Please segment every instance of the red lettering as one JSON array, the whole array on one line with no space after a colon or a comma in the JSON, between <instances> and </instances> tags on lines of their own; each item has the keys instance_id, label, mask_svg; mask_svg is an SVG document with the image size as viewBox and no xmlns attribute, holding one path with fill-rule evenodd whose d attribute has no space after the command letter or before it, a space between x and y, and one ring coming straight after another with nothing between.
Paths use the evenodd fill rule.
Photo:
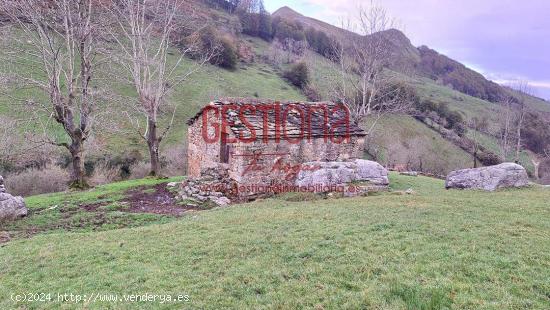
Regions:
<instances>
[{"instance_id":1,"label":"red lettering","mask_svg":"<svg viewBox=\"0 0 550 310\"><path fill-rule=\"evenodd\" d=\"M237 139L233 137L230 138L230 132L231 130L227 127L229 126L230 127L235 125L234 121L230 120L228 115L231 110L236 111L238 107L236 105L232 104L227 104L229 105L224 105L222 108L222 130L221 128L222 134L222 143L228 143L226 144L236 143Z\"/></svg>"},{"instance_id":2,"label":"red lettering","mask_svg":"<svg viewBox=\"0 0 550 310\"><path fill-rule=\"evenodd\" d=\"M283 114L283 135L284 139L288 141L289 143L294 144L300 143L301 140L303 140L305 128L305 124L304 113L301 108L297 105L293 104L290 104L285 110ZM287 127L288 121L288 116L291 110L297 111L300 116L300 131L298 137L294 138L290 138L288 135Z\"/></svg>"},{"instance_id":3,"label":"red lettering","mask_svg":"<svg viewBox=\"0 0 550 310\"><path fill-rule=\"evenodd\" d=\"M203 138L206 143L211 144L216 142L219 141L220 133L219 123L212 123L212 125L214 129L214 134L215 134L213 138L210 138L208 132L208 112L210 111L214 111L217 119L219 116L219 111L218 107L208 105L210 106L205 107L203 111L202 118L203 121L202 126L202 134Z\"/></svg>"}]
</instances>

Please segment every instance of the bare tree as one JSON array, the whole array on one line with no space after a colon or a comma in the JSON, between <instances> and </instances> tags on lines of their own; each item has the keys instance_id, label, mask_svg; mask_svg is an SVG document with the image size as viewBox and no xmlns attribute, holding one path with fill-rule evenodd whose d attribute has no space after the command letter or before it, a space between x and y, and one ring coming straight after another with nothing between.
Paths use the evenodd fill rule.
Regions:
<instances>
[{"instance_id":1,"label":"bare tree","mask_svg":"<svg viewBox=\"0 0 550 310\"><path fill-rule=\"evenodd\" d=\"M474 128L472 137L473 143L472 155L473 159L473 168L477 168L477 159L479 146L478 141L478 133L477 129L478 121L475 117L471 120L471 124L470 125Z\"/></svg>"},{"instance_id":2,"label":"bare tree","mask_svg":"<svg viewBox=\"0 0 550 310\"><path fill-rule=\"evenodd\" d=\"M509 155L511 123L513 111L513 107L512 105L514 100L512 96L508 96L502 104L504 108L504 114L500 120L501 124L500 135L500 143L499 143L501 154L502 161L506 161Z\"/></svg>"},{"instance_id":3,"label":"bare tree","mask_svg":"<svg viewBox=\"0 0 550 310\"><path fill-rule=\"evenodd\" d=\"M517 121L516 134L515 163L519 163L520 159L520 155L522 147L522 133L526 111L527 109L526 102L532 91L528 83L524 81L520 81L513 87L516 91L518 95L517 102L518 106L518 110L516 114Z\"/></svg>"},{"instance_id":4,"label":"bare tree","mask_svg":"<svg viewBox=\"0 0 550 310\"><path fill-rule=\"evenodd\" d=\"M36 142L51 144L64 147L69 151L72 162L71 184L74 189L87 187L84 170L85 142L90 137L93 120L95 99L90 85L96 64L95 60L98 29L95 17L96 6L92 0L61 0L57 1L35 0L0 0L0 9L11 21L17 42L7 53L7 61L15 65L11 73L21 89L38 88L44 96L33 98L12 98L16 100L21 100L35 121L47 122L51 120L61 126L68 137L68 142L63 138L56 138L49 135L47 129ZM31 65L30 70L22 70L21 64ZM50 116L46 120L36 114Z\"/></svg>"},{"instance_id":5,"label":"bare tree","mask_svg":"<svg viewBox=\"0 0 550 310\"><path fill-rule=\"evenodd\" d=\"M15 141L16 135L13 133L16 132L16 122L10 118L0 116L0 175L1 173L2 167L6 165L12 161L12 158L16 152L17 143Z\"/></svg>"},{"instance_id":6,"label":"bare tree","mask_svg":"<svg viewBox=\"0 0 550 310\"><path fill-rule=\"evenodd\" d=\"M175 113L174 107L170 123L159 131L159 121L162 107L167 105L168 94L175 86L187 81L190 76L201 68L212 56L213 52L209 51L202 53L198 60L191 65L183 60L196 51L199 47L198 29L194 29L193 18L188 11L182 11L182 5L186 2L181 0L168 0L164 1L150 0L121 0L106 7L116 22L110 31L112 37L121 49L121 55L113 54L112 58L122 67L129 78L128 82L133 86L137 94L137 99L133 108L146 118L145 125L141 126L139 120L131 119L134 127L147 144L150 156L150 175L155 176L160 174L159 147L164 138L171 128ZM176 35L181 35L183 31L188 32L183 45L178 52L179 56L175 59L170 59L171 43Z\"/></svg>"},{"instance_id":7,"label":"bare tree","mask_svg":"<svg viewBox=\"0 0 550 310\"><path fill-rule=\"evenodd\" d=\"M372 4L369 8L359 7L357 11L357 17L353 20L342 23L342 27L354 33L347 36L341 36L335 43L335 58L339 66L339 75L334 77L332 95L336 100L345 104L349 109L353 118L357 122L367 119L372 122L366 130L368 134L372 133L379 119L386 114L403 112L408 111L412 104L411 92L407 91L401 77L397 74L387 69L392 57L390 43L393 35L398 35L398 31L394 29L396 23L389 16L384 8Z\"/></svg>"}]
</instances>

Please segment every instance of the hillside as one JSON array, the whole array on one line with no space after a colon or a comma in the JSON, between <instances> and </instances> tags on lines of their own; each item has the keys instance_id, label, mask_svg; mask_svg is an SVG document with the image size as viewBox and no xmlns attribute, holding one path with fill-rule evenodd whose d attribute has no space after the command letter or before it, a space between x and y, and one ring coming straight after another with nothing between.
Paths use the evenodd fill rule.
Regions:
<instances>
[{"instance_id":1,"label":"hillside","mask_svg":"<svg viewBox=\"0 0 550 310\"><path fill-rule=\"evenodd\" d=\"M384 45L388 50L390 54L388 66L393 69L398 70L409 71L415 68L420 61L420 53L411 43L409 39L400 31L396 29L389 29L384 31L373 34L373 37L381 36L385 41ZM303 25L304 29L312 28L318 31L322 31L332 37L338 38L342 42L349 42L362 37L354 32L343 29L316 19L305 16L295 11L288 7L283 7L273 13L273 17L278 17L298 22Z\"/></svg>"},{"instance_id":2,"label":"hillside","mask_svg":"<svg viewBox=\"0 0 550 310\"><path fill-rule=\"evenodd\" d=\"M333 36L356 37L359 35L341 28L319 20L309 17L303 15L295 11L288 6L284 6L271 14L275 17L280 17L285 19L298 21L306 27L310 27L315 29L321 31Z\"/></svg>"},{"instance_id":3,"label":"hillside","mask_svg":"<svg viewBox=\"0 0 550 310\"><path fill-rule=\"evenodd\" d=\"M228 70L215 65L208 64L185 83L176 87L169 99L171 105L162 111L161 126L171 122L171 106L177 108L172 129L161 146L162 152L171 153L164 160L170 168L171 158L181 159L174 164L178 167L176 174L185 173L186 120L207 102L218 97L255 97L282 100L306 100L306 94L283 77L284 71L290 68L290 63L272 61L273 54L276 49L271 42L239 33L241 27L238 16L199 2L189 5L196 5L198 16L221 33L230 37L238 47L240 59L234 69ZM393 29L377 34L387 38L392 51L392 74L401 74L398 70L411 65L421 74L402 74L401 78L415 89L420 99L447 105L450 110L460 113L466 123L475 117L489 119L488 133L480 143L486 148L498 153L498 132L504 107L474 92L469 95L467 89L461 89L443 81L443 77L468 76L468 85L485 90L500 92L501 88L486 80L479 74L448 58L424 47L416 48L402 32ZM473 161L471 151L462 149L431 128L409 116L400 116L382 120L377 131L381 135L373 138L370 150L381 156L377 159L384 164L404 164L408 162L417 162L410 168L423 169L433 173L443 174L458 168L469 167ZM114 110L129 110L127 106L119 106L121 99L116 102L105 102L100 106L105 121L110 125L105 128L97 128L90 142L88 159L91 166L98 162L116 163L131 159L128 154L140 153L138 160L147 161L145 145L131 127L126 115L108 112ZM338 74L335 64L319 54L307 49L303 55L288 57L295 61L304 60L308 65L310 72L310 85L320 94L320 99L331 100L332 79ZM0 117L22 120L22 125L14 138L24 141L23 133L29 128L28 118L27 111L20 106L12 104L14 98L40 100L48 100L27 89L5 89L0 97ZM37 164L66 162L60 150L49 148L39 152L34 151L16 156L13 161L6 163L0 157L0 174ZM354 36L358 35L320 21L302 15L286 7L274 13L275 17L294 19L309 27L335 35ZM135 97L134 92L125 82L117 79L99 79L95 87L129 98ZM550 115L550 104L533 97L528 100L529 107L541 115ZM0 56L14 46L13 37L19 35L3 28ZM60 128L50 124L49 131L61 141L66 138ZM529 153L523 152L521 162L529 171L533 171ZM29 63L19 62L17 70L23 72L34 70ZM101 76L112 70L118 70L116 66L106 66L97 74ZM169 55L169 61L174 62L177 58L178 50L174 48ZM187 68L196 63L190 59L185 59L182 68ZM4 66L0 69L0 74L5 75L12 67ZM419 157L429 158L429 164L423 163L420 168ZM36 115L46 120L49 115ZM364 157L373 158L367 151Z\"/></svg>"},{"instance_id":4,"label":"hillside","mask_svg":"<svg viewBox=\"0 0 550 310\"><path fill-rule=\"evenodd\" d=\"M482 75L451 59L425 46L419 47L421 60L417 67L419 73L428 77L444 85L449 85L462 93L492 102L504 102L508 95L507 91L501 86L484 78Z\"/></svg>"},{"instance_id":5,"label":"hillside","mask_svg":"<svg viewBox=\"0 0 550 310\"><path fill-rule=\"evenodd\" d=\"M510 94L506 88L487 79L483 75L444 55L424 45L417 48L413 46L405 34L395 28L373 34L373 36L381 36L387 40L387 45L391 55L391 69L409 74L411 70L417 74L430 79L440 84L449 86L458 91L474 97L496 103L504 101ZM273 16L279 17L299 22L306 28L310 27L336 37L351 40L358 39L359 35L319 20L305 16L285 6L274 12ZM546 104L545 110L550 109L550 104ZM534 102L541 98L532 98Z\"/></svg>"},{"instance_id":6,"label":"hillside","mask_svg":"<svg viewBox=\"0 0 550 310\"><path fill-rule=\"evenodd\" d=\"M303 308L472 309L513 309L517 308L546 309L548 304L550 247L548 241L548 189L536 188L502 191L496 193L449 191L443 190L443 181L423 177L413 178L391 174L392 192L354 199L302 201L297 197L281 197L228 208L188 213L165 224L144 221L141 227L111 230L122 226L124 217L134 214L123 211L125 206L120 204L88 211L78 208L78 202L87 198L74 195L39 196L28 200L33 213L73 212L76 232L65 231L62 225L55 231L24 240L14 240L0 246L0 309L20 308L45 309L50 308L135 309L136 304L122 301L115 304L106 301L58 302L57 293L90 294L185 294L190 297L187 303L138 303L143 308L180 309L184 307L207 309L232 308ZM27 292L51 293L53 301L12 303L9 295ZM88 193L88 198L101 194L104 200L118 199L129 185L125 183ZM415 191L415 195L401 195L409 187ZM48 210L54 204L59 204L58 209Z\"/></svg>"}]
</instances>

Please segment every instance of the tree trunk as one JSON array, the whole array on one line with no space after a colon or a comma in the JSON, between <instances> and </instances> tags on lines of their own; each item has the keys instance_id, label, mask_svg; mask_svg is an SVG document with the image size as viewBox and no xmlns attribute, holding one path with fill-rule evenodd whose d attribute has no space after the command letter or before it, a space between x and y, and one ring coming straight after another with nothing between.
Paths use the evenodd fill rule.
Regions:
<instances>
[{"instance_id":1,"label":"tree trunk","mask_svg":"<svg viewBox=\"0 0 550 310\"><path fill-rule=\"evenodd\" d=\"M520 159L521 145L521 134L524 117L524 107L522 104L518 122L517 133L517 141L516 150L515 163L518 164L519 164Z\"/></svg>"},{"instance_id":2,"label":"tree trunk","mask_svg":"<svg viewBox=\"0 0 550 310\"><path fill-rule=\"evenodd\" d=\"M84 189L90 187L87 183L85 178L84 159L84 152L83 141L77 140L71 143L69 150L71 155L72 165L71 180L70 187L77 189Z\"/></svg>"},{"instance_id":3,"label":"tree trunk","mask_svg":"<svg viewBox=\"0 0 550 310\"><path fill-rule=\"evenodd\" d=\"M540 179L539 174L539 168L541 163L542 162L535 159L532 159L532 161L534 168L534 176L537 181Z\"/></svg>"},{"instance_id":4,"label":"tree trunk","mask_svg":"<svg viewBox=\"0 0 550 310\"><path fill-rule=\"evenodd\" d=\"M148 124L147 142L148 146L150 155L150 176L159 176L160 169L159 160L159 146L160 142L157 136L157 126L156 121L149 117Z\"/></svg>"}]
</instances>

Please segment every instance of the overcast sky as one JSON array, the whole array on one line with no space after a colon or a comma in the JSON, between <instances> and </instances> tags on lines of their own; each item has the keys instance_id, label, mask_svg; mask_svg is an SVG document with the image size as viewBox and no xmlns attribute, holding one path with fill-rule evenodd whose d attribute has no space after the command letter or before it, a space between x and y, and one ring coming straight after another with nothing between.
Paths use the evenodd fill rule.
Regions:
<instances>
[{"instance_id":1,"label":"overcast sky","mask_svg":"<svg viewBox=\"0 0 550 310\"><path fill-rule=\"evenodd\" d=\"M389 13L403 25L402 29L415 46L426 45L454 59L483 74L489 79L505 84L518 79L529 81L535 89L536 95L550 100L550 0L386 0L376 2L387 9ZM272 12L281 7L286 5L303 14L337 25L340 19L351 15L359 4L369 5L371 0L264 0L268 10Z\"/></svg>"}]
</instances>

